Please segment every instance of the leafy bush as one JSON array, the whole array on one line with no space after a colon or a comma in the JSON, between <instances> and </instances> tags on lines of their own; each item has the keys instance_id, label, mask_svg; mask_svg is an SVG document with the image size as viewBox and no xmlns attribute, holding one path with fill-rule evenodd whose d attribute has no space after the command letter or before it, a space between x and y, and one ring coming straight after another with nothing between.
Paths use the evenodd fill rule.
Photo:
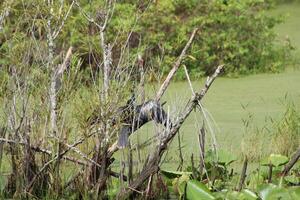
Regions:
<instances>
[{"instance_id":1,"label":"leafy bush","mask_svg":"<svg viewBox=\"0 0 300 200\"><path fill-rule=\"evenodd\" d=\"M263 72L277 72L283 70L290 55L291 47L290 42L274 42L277 38L272 28L283 20L269 16L267 12L268 4L259 0L247 0L243 1L225 0L204 1L188 0L164 0L149 4L138 1L121 1L116 4L114 14L107 28L107 41L113 44L113 67L125 65L139 53L143 54L148 72L157 72L165 74L169 71L172 62L176 59L188 38L191 31L194 27L199 27L200 31L185 62L193 78L209 74L220 64L226 64L226 73L230 75ZM38 50L27 52L29 65L43 66L43 62L47 57L46 44L46 33L45 29L46 21L44 17L48 12L44 3L30 0L25 2L16 1L12 3L9 17L5 18L3 32L0 36L0 44L1 64L8 65L18 61L25 49L35 49L32 47L39 46ZM98 28L87 20L82 13L83 12L101 22L104 4L100 1L79 1L83 11L74 6L56 42L56 52L60 52L71 45L75 47L76 51L83 61L82 69L88 69L92 68L94 72L98 70L97 64L101 59L101 52ZM53 20L59 20L67 11L69 2L65 2L66 6L61 11L60 15L55 15ZM120 60L119 56L126 45L131 52ZM177 72L177 79L185 79L184 70Z\"/></svg>"},{"instance_id":2,"label":"leafy bush","mask_svg":"<svg viewBox=\"0 0 300 200\"><path fill-rule=\"evenodd\" d=\"M226 64L226 72L233 75L260 72L277 72L283 69L289 57L292 46L288 41L283 44L275 44L276 36L273 30L274 26L282 21L282 19L271 17L267 14L267 5L262 1L253 0L239 1L202 1L186 0L184 1L165 1L149 7L149 11L145 15L145 22L141 27L141 34L151 50L150 55L158 56L163 54L164 58L163 63L155 63L164 72L168 71L171 63L179 53L187 39L192 27L199 27L200 31L198 37L191 50L190 57L186 60L186 64L191 73L194 78L200 76L211 74L217 65L224 63ZM178 73L178 78L184 78L184 70ZM147 37L148 33L151 37Z\"/></svg>"}]
</instances>

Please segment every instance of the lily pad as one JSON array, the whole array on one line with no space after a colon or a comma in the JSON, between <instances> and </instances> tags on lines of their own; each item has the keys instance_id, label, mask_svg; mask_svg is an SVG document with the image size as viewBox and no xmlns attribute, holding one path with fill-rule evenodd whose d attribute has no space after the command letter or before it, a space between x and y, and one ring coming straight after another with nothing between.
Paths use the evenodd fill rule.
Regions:
<instances>
[{"instance_id":1,"label":"lily pad","mask_svg":"<svg viewBox=\"0 0 300 200\"><path fill-rule=\"evenodd\" d=\"M217 153L216 153L211 150L210 150L206 152L205 159L206 162L217 162L217 163L222 165L226 165L226 166L230 164L236 160L237 160L237 157L229 152L224 150L218 150Z\"/></svg>"},{"instance_id":2,"label":"lily pad","mask_svg":"<svg viewBox=\"0 0 300 200\"><path fill-rule=\"evenodd\" d=\"M189 200L212 200L216 199L216 198L208 188L202 183L198 181L194 180L191 180L187 182L186 191L186 199Z\"/></svg>"},{"instance_id":3,"label":"lily pad","mask_svg":"<svg viewBox=\"0 0 300 200\"><path fill-rule=\"evenodd\" d=\"M259 199L259 198L256 193L248 189L244 189L241 191L242 195L241 197L245 198L243 199L251 200L255 200Z\"/></svg>"},{"instance_id":4,"label":"lily pad","mask_svg":"<svg viewBox=\"0 0 300 200\"><path fill-rule=\"evenodd\" d=\"M277 167L285 164L289 161L288 157L278 154L271 154L271 155L263 160L261 164L264 166L267 166L271 165Z\"/></svg>"},{"instance_id":5,"label":"lily pad","mask_svg":"<svg viewBox=\"0 0 300 200\"><path fill-rule=\"evenodd\" d=\"M284 177L285 181L286 181L293 184L300 184L300 177L298 177L295 175L289 175L291 176L286 176Z\"/></svg>"},{"instance_id":6,"label":"lily pad","mask_svg":"<svg viewBox=\"0 0 300 200\"><path fill-rule=\"evenodd\" d=\"M299 200L300 198L300 187L293 187L289 188L289 191L291 196L293 200Z\"/></svg>"},{"instance_id":7,"label":"lily pad","mask_svg":"<svg viewBox=\"0 0 300 200\"><path fill-rule=\"evenodd\" d=\"M272 200L277 199L292 200L296 200L291 195L289 190L285 188L277 186L272 184L267 184L269 185L263 185L259 187L259 195L262 200Z\"/></svg>"}]
</instances>

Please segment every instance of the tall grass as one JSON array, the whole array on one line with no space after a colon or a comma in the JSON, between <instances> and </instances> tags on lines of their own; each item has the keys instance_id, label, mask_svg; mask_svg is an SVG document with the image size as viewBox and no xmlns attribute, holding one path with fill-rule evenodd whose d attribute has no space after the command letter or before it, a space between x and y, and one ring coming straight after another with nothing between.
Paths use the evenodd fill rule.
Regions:
<instances>
[{"instance_id":1,"label":"tall grass","mask_svg":"<svg viewBox=\"0 0 300 200\"><path fill-rule=\"evenodd\" d=\"M279 122L275 122L274 124L275 128L274 132L272 135L271 145L270 150L276 153L282 154L287 156L293 153L300 145L300 112L296 110L296 108L293 102L288 102L286 106L286 110L282 118Z\"/></svg>"},{"instance_id":2,"label":"tall grass","mask_svg":"<svg viewBox=\"0 0 300 200\"><path fill-rule=\"evenodd\" d=\"M242 143L242 153L248 155L249 159L258 161L262 158L271 153L275 153L284 155L289 156L300 146L300 113L293 102L289 100L285 100L285 110L280 119L276 120L270 117L266 117L265 124L262 128L257 127L253 122L254 116L250 113L245 121L244 119L245 131L246 135L244 137Z\"/></svg>"}]
</instances>

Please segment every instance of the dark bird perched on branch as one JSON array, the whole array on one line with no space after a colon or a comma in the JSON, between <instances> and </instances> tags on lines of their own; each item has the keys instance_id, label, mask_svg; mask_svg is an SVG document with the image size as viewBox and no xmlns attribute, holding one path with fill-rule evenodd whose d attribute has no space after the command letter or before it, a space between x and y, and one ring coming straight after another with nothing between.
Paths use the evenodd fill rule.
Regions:
<instances>
[{"instance_id":1,"label":"dark bird perched on branch","mask_svg":"<svg viewBox=\"0 0 300 200\"><path fill-rule=\"evenodd\" d=\"M157 123L164 125L166 128L171 127L171 122L165 111L164 111L162 107L158 102L153 100L150 100L140 105L135 106L129 109L131 109L130 114L126 116L122 122L122 126L119 135L118 144L119 148L123 148L126 147L129 135L131 134L148 122L153 120Z\"/></svg>"},{"instance_id":2,"label":"dark bird perched on branch","mask_svg":"<svg viewBox=\"0 0 300 200\"><path fill-rule=\"evenodd\" d=\"M127 101L126 105L118 108L116 113L112 120L112 126L118 123L121 123L121 127L119 132L118 147L121 148L126 148L128 141L129 134L130 135L141 127L148 122L154 120L155 123L158 123L163 125L167 128L172 126L171 122L167 113L163 110L162 105L158 102L154 100L150 100L144 103L139 105L135 105L135 97L134 95ZM91 123L96 123L95 121Z\"/></svg>"}]
</instances>

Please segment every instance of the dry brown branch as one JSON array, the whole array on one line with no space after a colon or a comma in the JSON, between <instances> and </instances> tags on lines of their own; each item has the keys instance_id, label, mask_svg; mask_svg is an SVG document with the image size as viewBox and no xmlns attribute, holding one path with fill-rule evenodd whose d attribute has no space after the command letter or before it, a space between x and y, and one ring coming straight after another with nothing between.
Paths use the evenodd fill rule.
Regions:
<instances>
[{"instance_id":1,"label":"dry brown branch","mask_svg":"<svg viewBox=\"0 0 300 200\"><path fill-rule=\"evenodd\" d=\"M203 170L205 165L204 161L205 153L205 133L204 122L203 125L201 129L200 130L199 136L198 137L200 152L200 166L199 168L200 178L202 178Z\"/></svg>"},{"instance_id":2,"label":"dry brown branch","mask_svg":"<svg viewBox=\"0 0 300 200\"><path fill-rule=\"evenodd\" d=\"M180 132L178 132L177 136L178 140L178 144L179 156L179 164L177 168L177 171L181 171L183 166L184 158L183 160L182 148L181 143Z\"/></svg>"},{"instance_id":3,"label":"dry brown branch","mask_svg":"<svg viewBox=\"0 0 300 200\"><path fill-rule=\"evenodd\" d=\"M0 142L0 170L2 165L3 151L3 142ZM6 128L5 127L1 127L0 130L0 137L5 137L6 132Z\"/></svg>"},{"instance_id":4,"label":"dry brown branch","mask_svg":"<svg viewBox=\"0 0 300 200\"><path fill-rule=\"evenodd\" d=\"M145 76L144 65L144 61L141 55L139 54L137 59L140 75L140 82L139 87L141 99L141 103L144 103L145 101Z\"/></svg>"},{"instance_id":5,"label":"dry brown branch","mask_svg":"<svg viewBox=\"0 0 300 200\"><path fill-rule=\"evenodd\" d=\"M195 93L192 85L188 71L185 65L183 65L187 79L191 90L192 94L195 95Z\"/></svg>"},{"instance_id":6,"label":"dry brown branch","mask_svg":"<svg viewBox=\"0 0 300 200\"><path fill-rule=\"evenodd\" d=\"M182 61L185 57L187 51L190 47L193 41L198 30L198 28L195 28L192 33L188 41L185 46L180 55L177 59L173 65L173 66L167 77L161 86L158 92L157 91L156 100L158 101L160 100L167 88L170 83L171 80L180 66Z\"/></svg>"},{"instance_id":7,"label":"dry brown branch","mask_svg":"<svg viewBox=\"0 0 300 200\"><path fill-rule=\"evenodd\" d=\"M25 144L24 158L23 163L25 179L25 184L29 184L34 177L35 174L38 169L35 159L35 155L30 147L30 139L28 134L25 134L26 146Z\"/></svg>"},{"instance_id":8,"label":"dry brown branch","mask_svg":"<svg viewBox=\"0 0 300 200\"><path fill-rule=\"evenodd\" d=\"M246 179L246 174L248 162L248 159L246 155L243 163L243 165L242 172L241 172L239 184L237 190L237 191L241 191L243 187L245 179Z\"/></svg>"},{"instance_id":9,"label":"dry brown branch","mask_svg":"<svg viewBox=\"0 0 300 200\"><path fill-rule=\"evenodd\" d=\"M131 183L133 175L133 157L131 149L132 149L131 144L130 140L129 142L128 140L128 150L129 148L128 155L128 179L129 181L127 182Z\"/></svg>"},{"instance_id":10,"label":"dry brown branch","mask_svg":"<svg viewBox=\"0 0 300 200\"><path fill-rule=\"evenodd\" d=\"M272 181L272 174L273 166L271 163L269 166L268 179L268 183L271 183Z\"/></svg>"},{"instance_id":11,"label":"dry brown branch","mask_svg":"<svg viewBox=\"0 0 300 200\"><path fill-rule=\"evenodd\" d=\"M192 175L194 179L197 179L197 175L195 166L194 161L194 155L192 152L191 159L191 163L192 171Z\"/></svg>"},{"instance_id":12,"label":"dry brown branch","mask_svg":"<svg viewBox=\"0 0 300 200\"><path fill-rule=\"evenodd\" d=\"M73 157L65 156L64 155L71 149L69 148L62 152L61 152L60 156L65 160L82 165L87 165L87 163L79 159ZM52 156L52 151L45 149L42 148L37 146L31 145L29 146L31 149L32 150L36 152L42 153L50 156L51 154ZM12 144L16 144L24 146L26 146L26 144L25 142L10 140L11 139L0 138L0 143L6 143L12 145ZM76 144L75 142L73 145Z\"/></svg>"},{"instance_id":13,"label":"dry brown branch","mask_svg":"<svg viewBox=\"0 0 300 200\"><path fill-rule=\"evenodd\" d=\"M293 155L291 159L285 166L282 172L281 171L281 176L286 176L289 172L299 159L300 157L300 147Z\"/></svg>"},{"instance_id":14,"label":"dry brown branch","mask_svg":"<svg viewBox=\"0 0 300 200\"><path fill-rule=\"evenodd\" d=\"M217 68L215 72L212 76L208 78L204 88L199 93L195 93L195 95L191 98L187 104L185 109L176 120L171 128L167 134L166 132L166 136L162 138L160 142L155 149L155 150L150 156L142 171L133 182L129 185L130 189L125 189L125 191L121 191L118 196L122 199L127 199L133 192L133 190L137 190L151 175L158 172L159 168L159 164L164 153L167 149L170 142L178 132L181 126L192 111L198 104L198 103L205 95L213 82L216 78L221 72L223 68L223 65Z\"/></svg>"},{"instance_id":15,"label":"dry brown branch","mask_svg":"<svg viewBox=\"0 0 300 200\"><path fill-rule=\"evenodd\" d=\"M63 73L66 69L68 65L68 64L70 61L72 54L73 47L71 46L70 46L67 52L62 64L59 67L58 65L57 76L56 74L57 78L60 78Z\"/></svg>"},{"instance_id":16,"label":"dry brown branch","mask_svg":"<svg viewBox=\"0 0 300 200\"><path fill-rule=\"evenodd\" d=\"M21 141L17 141L3 138L0 138L0 143L16 144L18 144L24 146L26 145L26 143ZM41 147L32 146L32 145L30 146L32 150L50 155L52 152L48 150L40 148Z\"/></svg>"}]
</instances>

